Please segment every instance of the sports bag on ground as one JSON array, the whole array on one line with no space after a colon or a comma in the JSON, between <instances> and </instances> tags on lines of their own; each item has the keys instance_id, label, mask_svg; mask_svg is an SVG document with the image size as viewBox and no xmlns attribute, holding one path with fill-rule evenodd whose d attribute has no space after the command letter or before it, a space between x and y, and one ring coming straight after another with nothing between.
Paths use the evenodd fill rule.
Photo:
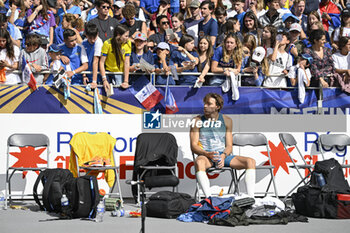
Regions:
<instances>
[{"instance_id":1,"label":"sports bag on ground","mask_svg":"<svg viewBox=\"0 0 350 233\"><path fill-rule=\"evenodd\" d=\"M314 171L312 172L310 185L303 186L298 188L297 193L292 194L292 200L297 213L305 216L321 218L350 218L350 189L348 184L344 177L342 169L339 163L334 159L330 159L328 160L320 161L316 162ZM324 178L325 184L321 187L317 180L317 174L321 174Z\"/></svg>"},{"instance_id":2,"label":"sports bag on ground","mask_svg":"<svg viewBox=\"0 0 350 233\"><path fill-rule=\"evenodd\" d=\"M150 196L149 200L146 204L146 214L148 217L171 218L177 218L180 214L184 213L188 210L191 205L195 203L194 199L188 194L168 191L160 191Z\"/></svg>"},{"instance_id":3,"label":"sports bag on ground","mask_svg":"<svg viewBox=\"0 0 350 233\"><path fill-rule=\"evenodd\" d=\"M67 182L71 182L74 179L72 173L67 169L55 168L57 169L47 169L41 172L38 177L33 187L33 195L36 202L39 206L41 210L44 210L49 212L53 212L60 213L61 211L61 199L63 192L63 188ZM42 199L43 203L41 203L38 197L37 190L40 181L42 182L43 188Z\"/></svg>"}]
</instances>

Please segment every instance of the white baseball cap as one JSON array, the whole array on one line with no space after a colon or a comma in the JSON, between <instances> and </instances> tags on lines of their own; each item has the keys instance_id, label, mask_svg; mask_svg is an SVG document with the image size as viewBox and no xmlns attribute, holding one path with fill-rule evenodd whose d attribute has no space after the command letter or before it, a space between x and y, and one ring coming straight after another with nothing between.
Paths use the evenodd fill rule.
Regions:
<instances>
[{"instance_id":1,"label":"white baseball cap","mask_svg":"<svg viewBox=\"0 0 350 233\"><path fill-rule=\"evenodd\" d=\"M157 46L157 48L165 50L165 49L169 51L170 51L170 49L169 45L165 42L160 42Z\"/></svg>"},{"instance_id":2,"label":"white baseball cap","mask_svg":"<svg viewBox=\"0 0 350 233\"><path fill-rule=\"evenodd\" d=\"M301 32L302 29L300 24L298 23L293 23L290 28L289 31L289 32L292 31L296 31Z\"/></svg>"},{"instance_id":3,"label":"white baseball cap","mask_svg":"<svg viewBox=\"0 0 350 233\"><path fill-rule=\"evenodd\" d=\"M118 7L118 8L122 8L125 7L125 3L121 1L114 1L114 4L112 4Z\"/></svg>"},{"instance_id":4,"label":"white baseball cap","mask_svg":"<svg viewBox=\"0 0 350 233\"><path fill-rule=\"evenodd\" d=\"M259 47L255 48L255 49L252 56L252 60L256 61L260 63L261 63L264 58L266 54L266 52L264 48L262 47Z\"/></svg>"}]
</instances>

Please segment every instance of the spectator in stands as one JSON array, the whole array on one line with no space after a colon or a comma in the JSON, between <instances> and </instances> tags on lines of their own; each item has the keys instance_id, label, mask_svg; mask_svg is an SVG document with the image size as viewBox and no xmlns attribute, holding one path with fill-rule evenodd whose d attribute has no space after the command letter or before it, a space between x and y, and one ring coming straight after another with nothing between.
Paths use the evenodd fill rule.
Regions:
<instances>
[{"instance_id":1,"label":"spectator in stands","mask_svg":"<svg viewBox=\"0 0 350 233\"><path fill-rule=\"evenodd\" d=\"M248 195L254 198L255 176L255 161L254 159L241 156L236 156L232 155L232 121L229 117L225 116L220 113L223 107L223 100L221 96L215 93L209 93L203 98L204 106L204 115L195 117L196 125L190 129L190 140L192 152L198 155L195 161L196 173L196 177L206 197L211 197L210 183L206 171L208 168L212 167L217 160L216 153L219 153L220 157L220 161L218 163L218 168L227 167L231 167L237 169L246 169L245 180ZM220 129L213 127L195 127L199 125L196 123L201 121L204 125L209 119L214 119L214 121L220 121L221 125Z\"/></svg>"},{"instance_id":2,"label":"spectator in stands","mask_svg":"<svg viewBox=\"0 0 350 233\"><path fill-rule=\"evenodd\" d=\"M333 47L336 49L338 49L338 44L337 46L340 37L349 37L350 35L350 11L349 9L345 9L342 11L341 18L341 25L340 27L335 29L333 37L333 41L332 46Z\"/></svg>"},{"instance_id":3,"label":"spectator in stands","mask_svg":"<svg viewBox=\"0 0 350 233\"><path fill-rule=\"evenodd\" d=\"M315 24L314 22L310 28L310 35L312 34L314 30L323 30L321 31L325 32L326 40L326 42L324 46L328 48L332 49L332 47L329 41L330 41L329 35L324 29L323 25L321 21L316 21ZM306 39L303 40L304 46L308 48L312 47L312 44L308 37L307 39Z\"/></svg>"},{"instance_id":4,"label":"spectator in stands","mask_svg":"<svg viewBox=\"0 0 350 233\"><path fill-rule=\"evenodd\" d=\"M290 13L287 13L282 16L282 19L285 26L286 31L288 31L293 23L299 23L300 20L294 15Z\"/></svg>"},{"instance_id":5,"label":"spectator in stands","mask_svg":"<svg viewBox=\"0 0 350 233\"><path fill-rule=\"evenodd\" d=\"M86 22L87 16L89 11L94 8L94 4L88 0L75 0L73 4L79 6L79 8L81 9L81 13L80 20L81 18L83 22ZM86 5L88 6L86 10L85 8L85 4Z\"/></svg>"},{"instance_id":6,"label":"spectator in stands","mask_svg":"<svg viewBox=\"0 0 350 233\"><path fill-rule=\"evenodd\" d=\"M228 17L237 17L237 18L240 22L241 25L243 25L243 18L246 13L244 10L244 6L245 0L231 0L232 5L232 9L233 9L235 13L232 13L228 14Z\"/></svg>"},{"instance_id":7,"label":"spectator in stands","mask_svg":"<svg viewBox=\"0 0 350 233\"><path fill-rule=\"evenodd\" d=\"M184 16L184 19L190 18L191 14L188 6L187 5L187 1L190 1L188 0L180 0L180 14L181 12Z\"/></svg>"},{"instance_id":8,"label":"spectator in stands","mask_svg":"<svg viewBox=\"0 0 350 233\"><path fill-rule=\"evenodd\" d=\"M186 19L184 25L188 34L193 36L195 39L195 44L198 44L198 27L199 23L204 19L201 18L200 11L199 6L200 8L200 3L198 0L194 0L189 4L191 14L191 18Z\"/></svg>"},{"instance_id":9,"label":"spectator in stands","mask_svg":"<svg viewBox=\"0 0 350 233\"><path fill-rule=\"evenodd\" d=\"M12 40L8 31L5 29L0 28L0 78L1 76L0 82L4 84L16 84L21 83L21 80L18 74L13 73L13 71L18 69L18 64L19 60L20 52L19 48L13 44Z\"/></svg>"},{"instance_id":10,"label":"spectator in stands","mask_svg":"<svg viewBox=\"0 0 350 233\"><path fill-rule=\"evenodd\" d=\"M199 56L197 52L195 51L194 38L190 35L184 34L186 35L183 35L179 43L177 50L173 51L170 58L170 64L173 65L177 68L177 72L179 73L186 72L198 72L197 66L199 62ZM197 79L197 76L193 75L180 75L179 78L178 84L181 85L194 85Z\"/></svg>"},{"instance_id":11,"label":"spectator in stands","mask_svg":"<svg viewBox=\"0 0 350 233\"><path fill-rule=\"evenodd\" d=\"M313 61L313 58L308 54L301 54L300 57L298 57L296 65L291 67L290 70L289 74L288 72L288 77L292 86L296 86L298 83L300 81L304 83L304 86L308 87L310 85L311 73L309 68ZM305 75L305 80L299 80L298 73L301 68Z\"/></svg>"},{"instance_id":12,"label":"spectator in stands","mask_svg":"<svg viewBox=\"0 0 350 233\"><path fill-rule=\"evenodd\" d=\"M103 84L107 93L111 87L110 87L109 83L112 83L114 85L119 85L123 88L129 88L129 72L131 49L131 42L129 39L129 32L128 28L124 25L118 24L115 29L113 37L104 42L102 49L102 55L100 59L99 65L100 73L102 77ZM123 79L122 75L116 74L112 74L106 75L105 71L116 72L123 72L125 78ZM106 79L108 75L109 80Z\"/></svg>"},{"instance_id":13,"label":"spectator in stands","mask_svg":"<svg viewBox=\"0 0 350 233\"><path fill-rule=\"evenodd\" d=\"M340 12L338 8L332 1L328 0L321 0L320 4L319 5L319 11L321 15L323 25L325 30L326 30L330 36L334 29L340 26Z\"/></svg>"},{"instance_id":14,"label":"spectator in stands","mask_svg":"<svg viewBox=\"0 0 350 233\"><path fill-rule=\"evenodd\" d=\"M123 21L124 17L122 13L122 9L125 7L125 3L122 1L121 1L118 0L114 2L113 7L114 18L117 19L118 23L121 23Z\"/></svg>"},{"instance_id":15,"label":"spectator in stands","mask_svg":"<svg viewBox=\"0 0 350 233\"><path fill-rule=\"evenodd\" d=\"M226 33L219 35L220 38L223 37L222 41L218 46L222 44L223 41L227 34L232 33L237 36L241 43L243 40L243 36L241 32L240 31L241 26L239 20L235 17L232 18L229 18L226 23Z\"/></svg>"},{"instance_id":16,"label":"spectator in stands","mask_svg":"<svg viewBox=\"0 0 350 233\"><path fill-rule=\"evenodd\" d=\"M263 28L262 37L262 46L266 49L264 50L272 49L272 51L275 46L276 42L277 30L274 26L270 25L268 25Z\"/></svg>"},{"instance_id":17,"label":"spectator in stands","mask_svg":"<svg viewBox=\"0 0 350 233\"><path fill-rule=\"evenodd\" d=\"M44 80L44 75L42 74L35 74L36 72L40 72L48 69L48 60L46 52L41 46L40 48L41 42L41 41L40 37L36 34L27 34L25 45L25 49L21 51L21 53L19 61L19 67L22 67L22 61L23 57L29 65L32 71L37 82L37 84L43 84Z\"/></svg>"},{"instance_id":18,"label":"spectator in stands","mask_svg":"<svg viewBox=\"0 0 350 233\"><path fill-rule=\"evenodd\" d=\"M252 11L256 16L258 18L266 12L264 4L264 0L246 0L245 2L244 11Z\"/></svg>"},{"instance_id":19,"label":"spectator in stands","mask_svg":"<svg viewBox=\"0 0 350 233\"><path fill-rule=\"evenodd\" d=\"M338 44L339 46L339 51L332 55L332 58L334 62L334 67L336 72L341 75L345 83L349 83L350 81L350 38L348 37L340 37Z\"/></svg>"},{"instance_id":20,"label":"spectator in stands","mask_svg":"<svg viewBox=\"0 0 350 233\"><path fill-rule=\"evenodd\" d=\"M284 14L291 13L291 11L289 9L288 4L286 4L287 0L281 0L279 1L279 5L277 9L277 10L280 14L282 17Z\"/></svg>"},{"instance_id":21,"label":"spectator in stands","mask_svg":"<svg viewBox=\"0 0 350 233\"><path fill-rule=\"evenodd\" d=\"M244 36L248 34L253 35L255 38L256 45L259 45L260 41L260 33L258 32L259 26L259 24L257 18L254 13L250 11L245 14L243 18L243 24L241 28L242 30L241 29L243 36Z\"/></svg>"},{"instance_id":22,"label":"spectator in stands","mask_svg":"<svg viewBox=\"0 0 350 233\"><path fill-rule=\"evenodd\" d=\"M153 14L156 12L158 7L160 3L158 0L140 0L140 7L143 11L145 15L146 19L151 19Z\"/></svg>"},{"instance_id":23,"label":"spectator in stands","mask_svg":"<svg viewBox=\"0 0 350 233\"><path fill-rule=\"evenodd\" d=\"M82 39L79 32L76 28L78 25L79 24L83 24L83 23L80 18L77 19L73 14L69 13L63 15L62 24L55 28L54 39L54 43L56 44L60 44L64 42L63 33L64 30L67 29L71 29L76 32L77 38L77 43L80 44L81 44L83 40Z\"/></svg>"},{"instance_id":24,"label":"spectator in stands","mask_svg":"<svg viewBox=\"0 0 350 233\"><path fill-rule=\"evenodd\" d=\"M108 0L97 0L95 4L98 12L98 17L94 18L90 22L96 25L98 29L99 33L99 36L103 42L111 38L112 38L114 29L115 29L118 24L118 21L110 16L109 15L109 11L111 7L110 5L110 1Z\"/></svg>"},{"instance_id":25,"label":"spectator in stands","mask_svg":"<svg viewBox=\"0 0 350 233\"><path fill-rule=\"evenodd\" d=\"M142 72L151 73L155 71L156 70L151 70L141 71L140 68L140 62L142 58L144 60L151 65L154 65L154 58L153 54L147 47L147 39L146 34L139 32L139 33L135 35L134 42L134 44L130 58L130 69L129 67L130 72ZM130 85L131 85L135 82L137 78L142 77L139 75L131 75L130 78Z\"/></svg>"},{"instance_id":26,"label":"spectator in stands","mask_svg":"<svg viewBox=\"0 0 350 233\"><path fill-rule=\"evenodd\" d=\"M226 9L221 7L217 7L215 10L215 16L217 20L218 24L218 35L216 39L216 45L215 47L219 46L222 42L223 42L226 31L226 18L227 16Z\"/></svg>"},{"instance_id":27,"label":"spectator in stands","mask_svg":"<svg viewBox=\"0 0 350 233\"><path fill-rule=\"evenodd\" d=\"M241 77L241 85L244 86L261 86L263 81L265 77L265 75L268 75L268 63L266 57L265 58L266 53L265 49L262 47L256 47L252 52L252 56L251 56L247 59L243 65L243 67L242 72L246 74L252 74L251 76L247 76L245 75Z\"/></svg>"},{"instance_id":28,"label":"spectator in stands","mask_svg":"<svg viewBox=\"0 0 350 233\"><path fill-rule=\"evenodd\" d=\"M22 7L24 11L25 10L24 1L17 0L13 0L11 5L6 14L6 15L8 18L8 23L9 21L12 25L16 21L21 11L21 9Z\"/></svg>"},{"instance_id":29,"label":"spectator in stands","mask_svg":"<svg viewBox=\"0 0 350 233\"><path fill-rule=\"evenodd\" d=\"M284 27L281 15L280 14L277 10L281 7L279 5L280 1L278 0L266 0L266 3L269 9L268 10L265 14L259 17L259 19L258 19L261 26L264 27L268 25L272 25L276 27L277 29L282 28Z\"/></svg>"},{"instance_id":30,"label":"spectator in stands","mask_svg":"<svg viewBox=\"0 0 350 233\"><path fill-rule=\"evenodd\" d=\"M311 30L310 29L310 28L313 24L317 22L321 22L321 19L319 13L317 11L312 11L308 16L307 29L306 33L308 37L309 35Z\"/></svg>"},{"instance_id":31,"label":"spectator in stands","mask_svg":"<svg viewBox=\"0 0 350 233\"><path fill-rule=\"evenodd\" d=\"M49 68L50 72L58 72L62 69L64 69L62 65L61 58L61 49L56 44L52 44L48 49L49 58ZM45 74L44 77L43 83L46 84L52 84L53 81L53 77L57 74Z\"/></svg>"},{"instance_id":32,"label":"spectator in stands","mask_svg":"<svg viewBox=\"0 0 350 233\"><path fill-rule=\"evenodd\" d=\"M256 41L256 40L255 36L251 34L246 34L248 35L244 36L242 44L243 45L242 49L243 53L243 58L249 58L252 54L252 53L257 46Z\"/></svg>"},{"instance_id":33,"label":"spectator in stands","mask_svg":"<svg viewBox=\"0 0 350 233\"><path fill-rule=\"evenodd\" d=\"M71 29L66 29L63 34L64 38L64 44L59 45L60 50L62 50L62 54L61 59L63 63L63 67L65 68L66 72L68 78L72 78L71 83L72 85L76 84L80 85L83 84L83 78L80 73L88 69L88 59L85 48L81 44L77 44L77 35L75 31Z\"/></svg>"},{"instance_id":34,"label":"spectator in stands","mask_svg":"<svg viewBox=\"0 0 350 233\"><path fill-rule=\"evenodd\" d=\"M155 70L156 74L158 74L156 80L156 85L166 85L168 81L169 86L170 85L175 85L175 82L170 74L171 67L169 66L170 48L168 44L164 42L161 42L157 45L156 50L156 54L155 65L156 69Z\"/></svg>"},{"instance_id":35,"label":"spectator in stands","mask_svg":"<svg viewBox=\"0 0 350 233\"><path fill-rule=\"evenodd\" d=\"M218 26L217 22L212 16L212 15L214 8L214 3L208 0L202 2L200 6L201 14L204 19L200 22L199 21L198 32L198 38L199 38L205 35L209 35L211 39L212 45L215 46L216 37L218 36Z\"/></svg>"},{"instance_id":36,"label":"spectator in stands","mask_svg":"<svg viewBox=\"0 0 350 233\"><path fill-rule=\"evenodd\" d=\"M183 14L179 12L180 13L176 13L172 16L171 20L173 24L173 35L171 35L169 39L169 43L170 43L176 46L179 42L181 37L185 34L185 29L183 25L184 21Z\"/></svg>"},{"instance_id":37,"label":"spectator in stands","mask_svg":"<svg viewBox=\"0 0 350 233\"><path fill-rule=\"evenodd\" d=\"M58 15L60 19L59 23L61 23L63 19L63 15L69 13L73 14L76 18L79 18L81 15L81 9L80 7L73 4L74 0L58 0L56 4L61 7L59 9L57 12L57 16Z\"/></svg>"},{"instance_id":38,"label":"spectator in stands","mask_svg":"<svg viewBox=\"0 0 350 233\"><path fill-rule=\"evenodd\" d=\"M230 72L232 72L236 75L240 73L242 61L242 45L237 36L231 33L226 36L226 37L222 46L218 47L215 51L212 59L211 66L211 72L216 73L224 74L224 76L214 76L209 78L209 85L213 86L217 86L222 84L226 79L225 75L230 77Z\"/></svg>"},{"instance_id":39,"label":"spectator in stands","mask_svg":"<svg viewBox=\"0 0 350 233\"><path fill-rule=\"evenodd\" d=\"M270 63L269 70L269 75L271 76L266 77L264 81L263 86L268 87L287 87L287 81L284 75L287 75L289 70L292 65L292 56L285 51L286 47L289 43L287 33L283 32L278 32L276 39L276 43L274 49L267 49L267 55Z\"/></svg>"},{"instance_id":40,"label":"spectator in stands","mask_svg":"<svg viewBox=\"0 0 350 233\"><path fill-rule=\"evenodd\" d=\"M91 83L91 88L95 88L98 84L96 83L101 84L101 80L100 76L97 75L98 71L99 61L101 56L101 52L103 44L102 40L98 37L98 29L96 25L94 24L89 23L86 25L85 32L86 38L82 43L86 51L86 52L88 59L88 67L87 71L92 71L92 74L83 74L83 78L84 84Z\"/></svg>"},{"instance_id":41,"label":"spectator in stands","mask_svg":"<svg viewBox=\"0 0 350 233\"><path fill-rule=\"evenodd\" d=\"M54 28L56 25L55 18L52 11L47 8L49 8L46 0L34 0L33 3L33 8L28 10L26 15L27 19L27 23L30 25L28 31L25 33L30 33L34 32L38 34L42 35L48 38L50 46L53 42L54 36Z\"/></svg>"},{"instance_id":42,"label":"spectator in stands","mask_svg":"<svg viewBox=\"0 0 350 233\"><path fill-rule=\"evenodd\" d=\"M3 28L9 31L13 44L17 46L17 47L21 47L22 34L21 33L19 29L14 25L9 22L8 22L7 18L5 14L0 14L0 28Z\"/></svg>"},{"instance_id":43,"label":"spectator in stands","mask_svg":"<svg viewBox=\"0 0 350 233\"><path fill-rule=\"evenodd\" d=\"M303 39L307 38L306 37L304 34L306 34L307 30L307 25L308 19L307 15L304 14L305 8L305 6L306 0L295 0L293 5L292 12L299 20L300 24L302 28L301 37Z\"/></svg>"},{"instance_id":44,"label":"spectator in stands","mask_svg":"<svg viewBox=\"0 0 350 233\"><path fill-rule=\"evenodd\" d=\"M135 38L136 34L142 33L147 34L147 28L146 23L140 20L138 20L135 18L136 12L135 8L133 4L127 4L122 10L123 18L124 16L125 22L122 24L129 28L129 34L131 42L133 42L133 38Z\"/></svg>"},{"instance_id":45,"label":"spectator in stands","mask_svg":"<svg viewBox=\"0 0 350 233\"><path fill-rule=\"evenodd\" d=\"M199 81L204 83L206 81L205 78L210 69L211 61L212 58L214 53L213 51L213 47L212 47L210 38L209 36L205 36L200 38L199 43L198 49L199 51L199 58L198 71L202 73L200 74L199 78Z\"/></svg>"},{"instance_id":46,"label":"spectator in stands","mask_svg":"<svg viewBox=\"0 0 350 233\"><path fill-rule=\"evenodd\" d=\"M151 26L151 30L154 30L155 32L159 31L157 29L157 18L162 15L166 16L168 19L170 23L170 29L172 26L171 20L170 7L170 0L160 0L158 8L156 12L154 13L153 14L151 18L152 25Z\"/></svg>"},{"instance_id":47,"label":"spectator in stands","mask_svg":"<svg viewBox=\"0 0 350 233\"><path fill-rule=\"evenodd\" d=\"M310 67L311 75L312 73L311 86L314 87L320 87L318 86L326 87L335 86L334 78L329 76L330 75L334 74L335 70L334 69L334 65L330 48L325 47L326 39L325 32L319 29L313 31L310 35L309 39L312 45L312 47L304 49L304 53L309 54L313 58L313 62Z\"/></svg>"},{"instance_id":48,"label":"spectator in stands","mask_svg":"<svg viewBox=\"0 0 350 233\"><path fill-rule=\"evenodd\" d=\"M287 47L287 51L292 55L294 61L296 57L298 57L299 54L302 54L304 47L304 43L300 40L300 36L302 31L302 29L299 23L293 23L290 28L289 30L288 37L290 43L289 44Z\"/></svg>"},{"instance_id":49,"label":"spectator in stands","mask_svg":"<svg viewBox=\"0 0 350 233\"><path fill-rule=\"evenodd\" d=\"M162 15L157 18L157 23L159 30L160 31L150 36L149 39L155 43L157 45L161 42L166 42L166 29L169 29L170 27L170 22L166 15Z\"/></svg>"},{"instance_id":50,"label":"spectator in stands","mask_svg":"<svg viewBox=\"0 0 350 233\"><path fill-rule=\"evenodd\" d=\"M26 17L26 13L32 6L32 0L25 0L23 1L19 1L20 3L20 10L17 9L16 12L19 12L17 18L9 11L11 15L9 21L10 22L15 25L16 25L19 30L21 30L22 36L23 39L23 31L27 31L26 27L25 29Z\"/></svg>"},{"instance_id":51,"label":"spectator in stands","mask_svg":"<svg viewBox=\"0 0 350 233\"><path fill-rule=\"evenodd\" d=\"M305 9L304 13L307 15L308 15L313 11L317 11L319 7L319 4L320 0L308 0L304 3L306 3L305 5Z\"/></svg>"}]
</instances>

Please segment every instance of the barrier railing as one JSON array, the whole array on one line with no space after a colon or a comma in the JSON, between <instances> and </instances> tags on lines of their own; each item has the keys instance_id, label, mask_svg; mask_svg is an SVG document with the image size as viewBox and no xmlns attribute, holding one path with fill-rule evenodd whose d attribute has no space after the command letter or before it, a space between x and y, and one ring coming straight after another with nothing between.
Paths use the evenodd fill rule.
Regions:
<instances>
[{"instance_id":1,"label":"barrier railing","mask_svg":"<svg viewBox=\"0 0 350 233\"><path fill-rule=\"evenodd\" d=\"M323 87L319 86L321 87L306 87L307 91L308 90L312 89L317 91L318 89L317 98L318 98L317 105L317 114L323 114ZM279 90L288 89L297 89L297 87L265 87L261 86L256 88L267 89L275 89ZM241 83L242 77L248 76L252 76L252 74L248 73L240 73L237 75L238 79L238 86L242 88ZM181 76L192 75L198 76L202 74L199 72L183 72L177 74ZM128 75L130 76L134 75L139 76L144 75L148 75L151 77L152 74L150 73L133 72ZM36 72L33 74L56 74L59 72L54 72L46 70L40 72ZM105 71L106 75L111 74L122 75L125 73L121 72L113 72ZM214 73L207 73L206 76L224 76L224 74ZM265 77L282 77L282 76L286 77L286 75L270 75ZM79 74L92 74L92 71L84 71ZM15 70L10 72L14 73L21 74L23 73L19 70ZM155 85L155 83L153 83L153 85L158 86L165 86L163 85ZM155 75L166 75L164 74L153 74ZM97 85L98 87L102 87L104 85ZM117 85L113 86L116 87L120 87ZM155 82L155 79L152 80ZM335 87L330 87L333 88L337 88ZM181 85L177 85L175 86L179 86ZM98 74L100 74L99 71ZM84 85L79 85L82 86Z\"/></svg>"}]
</instances>

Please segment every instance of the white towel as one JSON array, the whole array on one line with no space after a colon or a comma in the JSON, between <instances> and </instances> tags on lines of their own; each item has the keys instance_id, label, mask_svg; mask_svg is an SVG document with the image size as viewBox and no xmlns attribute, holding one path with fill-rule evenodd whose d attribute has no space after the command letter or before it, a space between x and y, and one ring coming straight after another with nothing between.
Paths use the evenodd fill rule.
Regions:
<instances>
[{"instance_id":1,"label":"white towel","mask_svg":"<svg viewBox=\"0 0 350 233\"><path fill-rule=\"evenodd\" d=\"M305 97L305 87L304 83L307 84L309 79L311 78L311 74L309 69L306 69L304 73L304 70L300 68L299 70L298 68L298 98L301 104L304 103ZM306 71L306 75L305 73Z\"/></svg>"},{"instance_id":2,"label":"white towel","mask_svg":"<svg viewBox=\"0 0 350 233\"><path fill-rule=\"evenodd\" d=\"M232 100L238 100L240 96L239 97L238 83L237 76L233 73L235 72L230 72L230 77L226 76L226 80L224 82L221 87L222 87L222 91L226 93L227 92L232 88Z\"/></svg>"},{"instance_id":3,"label":"white towel","mask_svg":"<svg viewBox=\"0 0 350 233\"><path fill-rule=\"evenodd\" d=\"M203 82L200 82L198 77L195 84L194 83L194 88L201 88L203 84Z\"/></svg>"}]
</instances>

